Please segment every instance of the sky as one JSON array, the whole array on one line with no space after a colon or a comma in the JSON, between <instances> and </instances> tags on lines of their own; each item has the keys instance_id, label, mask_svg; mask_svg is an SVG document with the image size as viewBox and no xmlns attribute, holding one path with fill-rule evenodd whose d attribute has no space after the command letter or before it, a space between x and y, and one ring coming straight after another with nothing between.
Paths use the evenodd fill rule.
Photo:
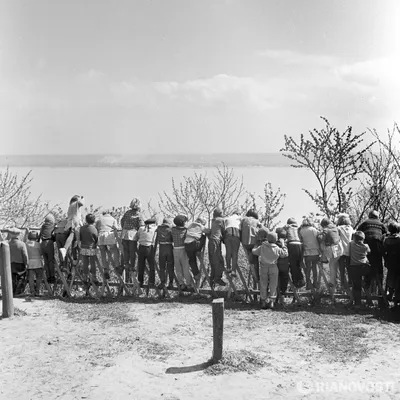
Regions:
<instances>
[{"instance_id":1,"label":"sky","mask_svg":"<svg viewBox=\"0 0 400 400\"><path fill-rule=\"evenodd\" d=\"M96 154L175 153L227 153L276 152L283 146L285 134L297 137L323 125L322 115L341 131L351 124L356 134L374 128L382 135L400 120L400 2L395 0L154 0L0 0L0 154Z\"/></svg>"}]
</instances>

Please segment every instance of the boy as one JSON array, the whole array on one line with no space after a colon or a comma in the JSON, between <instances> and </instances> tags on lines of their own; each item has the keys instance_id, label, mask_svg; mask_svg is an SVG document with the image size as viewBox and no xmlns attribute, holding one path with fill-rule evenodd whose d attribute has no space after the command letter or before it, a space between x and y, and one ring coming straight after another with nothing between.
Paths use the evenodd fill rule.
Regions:
<instances>
[{"instance_id":1,"label":"boy","mask_svg":"<svg viewBox=\"0 0 400 400\"><path fill-rule=\"evenodd\" d=\"M349 249L350 265L348 271L349 277L352 283L352 290L356 309L361 306L361 299L362 277L365 276L365 283L368 284L371 271L367 256L370 251L370 249L368 245L364 243L365 235L362 231L356 231L353 237L353 239L349 244ZM365 289L369 290L369 287Z\"/></svg>"},{"instance_id":2,"label":"boy","mask_svg":"<svg viewBox=\"0 0 400 400\"><path fill-rule=\"evenodd\" d=\"M385 265L388 271L386 281L386 292L388 292L388 299L390 302L393 298L393 294L395 294L395 306L400 298L399 288L400 266L400 245L399 224L394 222L390 222L388 226L389 234L384 240L383 244Z\"/></svg>"},{"instance_id":3,"label":"boy","mask_svg":"<svg viewBox=\"0 0 400 400\"><path fill-rule=\"evenodd\" d=\"M30 295L40 297L40 287L42 282L43 276L43 269L42 256L41 245L38 241L38 233L33 231L28 233L28 239L26 244L28 255L29 260L28 265L28 275L30 291ZM36 280L36 288L35 285L35 278Z\"/></svg>"},{"instance_id":4,"label":"boy","mask_svg":"<svg viewBox=\"0 0 400 400\"><path fill-rule=\"evenodd\" d=\"M87 224L81 227L79 233L79 244L81 257L83 266L82 266L84 278L88 280L89 272L89 263L90 265L90 273L92 277L92 281L94 285L99 285L96 275L96 251L98 240L98 232L94 225L95 223L95 216L92 214L86 214L86 222Z\"/></svg>"},{"instance_id":5,"label":"boy","mask_svg":"<svg viewBox=\"0 0 400 400\"><path fill-rule=\"evenodd\" d=\"M164 288L166 283L166 271L167 271L169 280L168 289L173 289L174 273L173 241L172 232L172 222L169 218L164 218L163 222L156 230L156 236L154 248L154 253L156 250L159 243L159 256L160 278L160 289Z\"/></svg>"},{"instance_id":6,"label":"boy","mask_svg":"<svg viewBox=\"0 0 400 400\"><path fill-rule=\"evenodd\" d=\"M298 233L299 228L295 219L293 218L289 218L285 227L284 228L287 234L287 246L289 257L290 271L292 278L293 283L296 288L302 288L305 284L301 266L303 259L303 246Z\"/></svg>"},{"instance_id":7,"label":"boy","mask_svg":"<svg viewBox=\"0 0 400 400\"><path fill-rule=\"evenodd\" d=\"M137 241L139 246L138 249L138 280L141 288L143 287L144 279L145 264L147 259L149 267L148 287L153 288L155 284L155 262L154 258L155 254L155 249L156 227L156 219L149 219L145 221L145 226L141 226L138 230L135 236L135 241Z\"/></svg>"},{"instance_id":8,"label":"boy","mask_svg":"<svg viewBox=\"0 0 400 400\"><path fill-rule=\"evenodd\" d=\"M183 215L177 215L173 221L175 225L171 230L173 239L173 251L176 276L179 284L182 291L188 288L190 290L192 287L192 278L190 273L189 262L188 257L185 250L185 244L184 242L186 237L187 229L185 225L187 221L187 217Z\"/></svg>"},{"instance_id":9,"label":"boy","mask_svg":"<svg viewBox=\"0 0 400 400\"><path fill-rule=\"evenodd\" d=\"M226 286L226 282L223 281L222 276L223 271L224 267L224 258L223 260L221 245L222 247L222 239L224 235L225 229L225 221L222 215L222 211L218 206L213 213L213 218L211 224L211 230L209 234L208 250L209 254L209 259L211 270L210 281L212 288L215 283L222 286Z\"/></svg>"},{"instance_id":10,"label":"boy","mask_svg":"<svg viewBox=\"0 0 400 400\"><path fill-rule=\"evenodd\" d=\"M22 293L24 289L19 287L22 275L25 273L28 266L29 260L26 245L24 242L19 239L21 233L20 229L16 228L10 228L9 231L10 239L9 244L11 264L12 280L13 293L14 295Z\"/></svg>"},{"instance_id":11,"label":"boy","mask_svg":"<svg viewBox=\"0 0 400 400\"><path fill-rule=\"evenodd\" d=\"M197 263L197 258L200 258L203 249L205 245L206 240L205 231L205 227L206 221L200 217L196 219L196 221L191 223L188 228L184 242L185 244L185 249L188 256L190 268L194 278L196 285L198 286L200 282L201 276Z\"/></svg>"},{"instance_id":12,"label":"boy","mask_svg":"<svg viewBox=\"0 0 400 400\"><path fill-rule=\"evenodd\" d=\"M287 258L288 254L287 248L283 239L281 239L281 243L282 247L278 247L276 243L278 239L276 233L270 232L266 229L262 228L259 233L260 240L264 240L262 244L251 251L254 255L259 256L260 272L260 286L261 308L265 309L269 308L273 309L276 298L279 271L277 265L277 261L281 256ZM267 304L268 291L269 293L269 301Z\"/></svg>"},{"instance_id":13,"label":"boy","mask_svg":"<svg viewBox=\"0 0 400 400\"><path fill-rule=\"evenodd\" d=\"M279 286L278 291L279 289L279 303L283 305L283 297L286 293L289 280L289 258L286 254L280 256L277 261L277 264L279 272L278 278ZM276 231L278 238L276 243L278 247L282 248L285 243L286 237L287 236L286 231L282 228L277 228Z\"/></svg>"},{"instance_id":14,"label":"boy","mask_svg":"<svg viewBox=\"0 0 400 400\"><path fill-rule=\"evenodd\" d=\"M55 269L54 246L54 240L55 220L53 214L48 214L45 218L45 222L41 227L40 232L38 237L38 241L42 240L40 244L41 249L41 253L43 256L44 263L44 267L46 272L47 278L48 283L55 283Z\"/></svg>"}]
</instances>

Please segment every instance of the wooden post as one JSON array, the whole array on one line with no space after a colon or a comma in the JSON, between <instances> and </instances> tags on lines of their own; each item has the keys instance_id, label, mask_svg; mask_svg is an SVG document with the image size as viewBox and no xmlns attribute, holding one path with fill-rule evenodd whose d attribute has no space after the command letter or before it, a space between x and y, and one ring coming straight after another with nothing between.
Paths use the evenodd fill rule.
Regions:
<instances>
[{"instance_id":1,"label":"wooden post","mask_svg":"<svg viewBox=\"0 0 400 400\"><path fill-rule=\"evenodd\" d=\"M214 363L219 361L222 357L223 349L223 334L224 312L224 298L220 298L213 300L212 305L213 330L213 354L212 359Z\"/></svg>"},{"instance_id":2,"label":"wooden post","mask_svg":"<svg viewBox=\"0 0 400 400\"><path fill-rule=\"evenodd\" d=\"M1 276L2 296L2 317L4 318L13 317L14 315L13 290L12 289L12 277L11 268L10 253L9 244L6 242L0 242L0 272Z\"/></svg>"}]
</instances>

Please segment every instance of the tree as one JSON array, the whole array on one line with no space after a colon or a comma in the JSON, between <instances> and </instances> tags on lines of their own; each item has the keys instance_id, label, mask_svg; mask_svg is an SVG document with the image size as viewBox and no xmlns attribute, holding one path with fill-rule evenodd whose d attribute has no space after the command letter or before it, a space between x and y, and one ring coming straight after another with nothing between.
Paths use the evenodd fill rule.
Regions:
<instances>
[{"instance_id":1,"label":"tree","mask_svg":"<svg viewBox=\"0 0 400 400\"><path fill-rule=\"evenodd\" d=\"M178 214L185 214L191 221L198 217L202 217L210 222L214 210L217 206L221 207L224 214L228 215L236 208L241 206L245 201L246 193L242 177L240 178L235 175L233 168L229 168L225 165L216 167L216 171L211 177L206 173L196 173L192 176L184 177L182 182L178 185L172 178L172 194L169 194L165 191L159 194L159 208L164 215L172 218Z\"/></svg>"},{"instance_id":2,"label":"tree","mask_svg":"<svg viewBox=\"0 0 400 400\"><path fill-rule=\"evenodd\" d=\"M348 211L353 190L354 182L365 169L365 154L372 145L363 146L363 137L365 132L357 135L352 133L352 127L348 127L344 132L340 133L336 128L332 126L326 118L321 117L325 124L325 128L319 130L315 129L309 131L310 139L301 134L299 143L290 136L285 135L285 147L281 149L282 154L295 162L292 167L309 169L318 181L319 189L314 195L307 189L303 189L310 197L322 212L329 217L333 217L339 213Z\"/></svg>"},{"instance_id":3,"label":"tree","mask_svg":"<svg viewBox=\"0 0 400 400\"><path fill-rule=\"evenodd\" d=\"M0 171L0 225L4 228L12 226L16 226L21 228L30 227L35 227L42 223L45 216L51 212L54 207L50 208L49 203L42 201L41 196L33 198L30 189L32 181L31 170L20 179L17 174L11 172L8 166L5 171Z\"/></svg>"}]
</instances>

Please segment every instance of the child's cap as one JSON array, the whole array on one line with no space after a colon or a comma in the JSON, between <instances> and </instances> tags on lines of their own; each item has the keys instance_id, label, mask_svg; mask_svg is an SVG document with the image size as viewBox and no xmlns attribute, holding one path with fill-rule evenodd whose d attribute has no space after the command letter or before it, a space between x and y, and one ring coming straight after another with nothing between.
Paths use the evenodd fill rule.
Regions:
<instances>
[{"instance_id":1,"label":"child's cap","mask_svg":"<svg viewBox=\"0 0 400 400\"><path fill-rule=\"evenodd\" d=\"M36 240L38 237L38 232L34 231L30 231L28 234L28 240Z\"/></svg>"},{"instance_id":2,"label":"child's cap","mask_svg":"<svg viewBox=\"0 0 400 400\"><path fill-rule=\"evenodd\" d=\"M145 225L155 224L156 222L156 218L155 217L147 219L144 223L145 223Z\"/></svg>"},{"instance_id":3,"label":"child's cap","mask_svg":"<svg viewBox=\"0 0 400 400\"><path fill-rule=\"evenodd\" d=\"M15 227L8 229L9 234L13 236L18 236L21 232L21 230Z\"/></svg>"},{"instance_id":4,"label":"child's cap","mask_svg":"<svg viewBox=\"0 0 400 400\"><path fill-rule=\"evenodd\" d=\"M364 232L360 231L356 231L354 234L354 240L359 241L363 241L365 239L365 235Z\"/></svg>"},{"instance_id":5,"label":"child's cap","mask_svg":"<svg viewBox=\"0 0 400 400\"><path fill-rule=\"evenodd\" d=\"M45 222L53 223L53 224L55 223L55 219L53 214L49 213L51 214L48 214L45 218Z\"/></svg>"},{"instance_id":6,"label":"child's cap","mask_svg":"<svg viewBox=\"0 0 400 400\"><path fill-rule=\"evenodd\" d=\"M276 243L278 239L277 234L273 232L269 232L271 233L268 233L267 238L268 242L271 243Z\"/></svg>"},{"instance_id":7,"label":"child's cap","mask_svg":"<svg viewBox=\"0 0 400 400\"><path fill-rule=\"evenodd\" d=\"M288 219L287 222L288 225L292 224L296 224L297 223L295 218L292 217Z\"/></svg>"},{"instance_id":8,"label":"child's cap","mask_svg":"<svg viewBox=\"0 0 400 400\"><path fill-rule=\"evenodd\" d=\"M183 227L185 224L187 220L187 217L183 215L178 215L174 218L173 222L175 225L179 227Z\"/></svg>"},{"instance_id":9,"label":"child's cap","mask_svg":"<svg viewBox=\"0 0 400 400\"><path fill-rule=\"evenodd\" d=\"M216 207L213 212L213 218L221 217L223 213L222 209L220 207Z\"/></svg>"}]
</instances>

